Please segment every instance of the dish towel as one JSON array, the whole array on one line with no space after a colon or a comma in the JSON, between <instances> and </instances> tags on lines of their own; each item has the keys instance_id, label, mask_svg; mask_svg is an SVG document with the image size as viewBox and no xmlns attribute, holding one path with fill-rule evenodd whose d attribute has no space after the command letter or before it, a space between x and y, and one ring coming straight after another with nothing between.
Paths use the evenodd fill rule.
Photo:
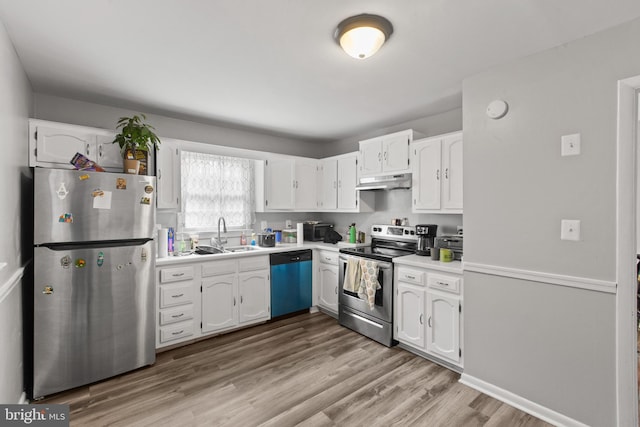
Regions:
<instances>
[{"instance_id":1,"label":"dish towel","mask_svg":"<svg viewBox=\"0 0 640 427\"><path fill-rule=\"evenodd\" d=\"M350 257L347 261L347 265L343 287L344 290L354 293L357 293L360 285L360 266L359 261Z\"/></svg>"},{"instance_id":2,"label":"dish towel","mask_svg":"<svg viewBox=\"0 0 640 427\"><path fill-rule=\"evenodd\" d=\"M360 282L357 296L367 302L370 310L373 310L375 306L375 295L377 290L382 289L378 281L378 264L376 261L366 260L360 260Z\"/></svg>"}]
</instances>

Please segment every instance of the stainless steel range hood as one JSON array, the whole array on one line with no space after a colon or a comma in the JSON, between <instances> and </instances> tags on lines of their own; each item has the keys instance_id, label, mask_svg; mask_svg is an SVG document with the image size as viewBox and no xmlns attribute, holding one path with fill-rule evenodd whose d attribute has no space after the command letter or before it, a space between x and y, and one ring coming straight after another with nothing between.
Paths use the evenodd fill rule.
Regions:
<instances>
[{"instance_id":1,"label":"stainless steel range hood","mask_svg":"<svg viewBox=\"0 0 640 427\"><path fill-rule=\"evenodd\" d=\"M360 178L359 183L356 187L356 190L382 190L405 189L411 188L411 176L410 172L405 174L389 175Z\"/></svg>"}]
</instances>

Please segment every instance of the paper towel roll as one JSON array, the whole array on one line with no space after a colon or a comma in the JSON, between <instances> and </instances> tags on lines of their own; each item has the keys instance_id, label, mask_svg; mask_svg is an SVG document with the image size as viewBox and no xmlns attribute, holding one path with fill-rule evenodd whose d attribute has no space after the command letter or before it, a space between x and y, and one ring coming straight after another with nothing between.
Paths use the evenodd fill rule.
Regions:
<instances>
[{"instance_id":1,"label":"paper towel roll","mask_svg":"<svg viewBox=\"0 0 640 427\"><path fill-rule=\"evenodd\" d=\"M297 245L299 246L303 246L303 242L304 230L303 223L297 223Z\"/></svg>"},{"instance_id":2,"label":"paper towel roll","mask_svg":"<svg viewBox=\"0 0 640 427\"><path fill-rule=\"evenodd\" d=\"M168 256L168 228L163 228L158 231L158 249L157 258L163 258Z\"/></svg>"}]
</instances>

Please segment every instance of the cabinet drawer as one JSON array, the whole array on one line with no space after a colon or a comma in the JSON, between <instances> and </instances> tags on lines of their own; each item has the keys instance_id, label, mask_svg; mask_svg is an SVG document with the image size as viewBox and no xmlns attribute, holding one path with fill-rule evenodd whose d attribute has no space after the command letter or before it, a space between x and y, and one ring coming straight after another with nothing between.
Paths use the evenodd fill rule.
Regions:
<instances>
[{"instance_id":1,"label":"cabinet drawer","mask_svg":"<svg viewBox=\"0 0 640 427\"><path fill-rule=\"evenodd\" d=\"M194 266L182 266L184 267L165 268L161 269L160 276L160 281L163 283L167 283L180 281L189 280L193 279L194 275Z\"/></svg>"},{"instance_id":2,"label":"cabinet drawer","mask_svg":"<svg viewBox=\"0 0 640 427\"><path fill-rule=\"evenodd\" d=\"M423 278L424 272L417 270L402 267L398 269L398 280L403 282L416 284L419 285L423 285Z\"/></svg>"},{"instance_id":3,"label":"cabinet drawer","mask_svg":"<svg viewBox=\"0 0 640 427\"><path fill-rule=\"evenodd\" d=\"M193 302L193 282L187 282L173 285L160 286L160 308L164 308Z\"/></svg>"},{"instance_id":4,"label":"cabinet drawer","mask_svg":"<svg viewBox=\"0 0 640 427\"><path fill-rule=\"evenodd\" d=\"M229 260L212 262L206 263L202 265L201 273L202 277L207 277L226 274L231 274L236 273L236 267L237 263L236 259L232 259L234 260Z\"/></svg>"},{"instance_id":5,"label":"cabinet drawer","mask_svg":"<svg viewBox=\"0 0 640 427\"><path fill-rule=\"evenodd\" d=\"M182 321L187 320L193 319L194 309L193 304L189 304L172 309L162 310L160 313L160 325L165 325Z\"/></svg>"},{"instance_id":6,"label":"cabinet drawer","mask_svg":"<svg viewBox=\"0 0 640 427\"><path fill-rule=\"evenodd\" d=\"M339 259L339 253L337 253L329 251L320 251L319 254L319 258L321 263L334 265L338 265Z\"/></svg>"},{"instance_id":7,"label":"cabinet drawer","mask_svg":"<svg viewBox=\"0 0 640 427\"><path fill-rule=\"evenodd\" d=\"M431 272L428 276L427 283L428 287L442 290L458 294L460 293L460 286L462 278L460 277L437 274L431 274Z\"/></svg>"},{"instance_id":8,"label":"cabinet drawer","mask_svg":"<svg viewBox=\"0 0 640 427\"><path fill-rule=\"evenodd\" d=\"M239 261L239 271L241 272L258 270L269 269L269 256L250 256L252 257L240 258Z\"/></svg>"},{"instance_id":9,"label":"cabinet drawer","mask_svg":"<svg viewBox=\"0 0 640 427\"><path fill-rule=\"evenodd\" d=\"M160 342L163 343L182 338L190 336L194 334L194 324L192 320L187 322L183 322L179 324L169 326L161 327L160 330Z\"/></svg>"}]
</instances>

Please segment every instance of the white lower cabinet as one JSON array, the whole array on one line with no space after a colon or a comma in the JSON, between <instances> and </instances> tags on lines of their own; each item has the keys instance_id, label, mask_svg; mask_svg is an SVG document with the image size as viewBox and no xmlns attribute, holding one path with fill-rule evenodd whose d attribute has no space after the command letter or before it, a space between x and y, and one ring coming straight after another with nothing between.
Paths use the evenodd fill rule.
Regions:
<instances>
[{"instance_id":1,"label":"white lower cabinet","mask_svg":"<svg viewBox=\"0 0 640 427\"><path fill-rule=\"evenodd\" d=\"M319 260L317 269L318 273L317 284L318 282L318 305L324 309L336 314L338 313L338 291L339 255L337 252L327 251L318 251L318 258Z\"/></svg>"},{"instance_id":2,"label":"white lower cabinet","mask_svg":"<svg viewBox=\"0 0 640 427\"><path fill-rule=\"evenodd\" d=\"M395 281L396 297L394 318L395 324L395 337L399 342L437 359L462 368L461 334L462 298L462 276L420 268L397 266L396 271Z\"/></svg>"},{"instance_id":3,"label":"white lower cabinet","mask_svg":"<svg viewBox=\"0 0 640 427\"><path fill-rule=\"evenodd\" d=\"M228 331L240 327L270 320L270 272L268 254L212 261L195 262L157 268L157 314L156 349L212 334Z\"/></svg>"}]
</instances>

